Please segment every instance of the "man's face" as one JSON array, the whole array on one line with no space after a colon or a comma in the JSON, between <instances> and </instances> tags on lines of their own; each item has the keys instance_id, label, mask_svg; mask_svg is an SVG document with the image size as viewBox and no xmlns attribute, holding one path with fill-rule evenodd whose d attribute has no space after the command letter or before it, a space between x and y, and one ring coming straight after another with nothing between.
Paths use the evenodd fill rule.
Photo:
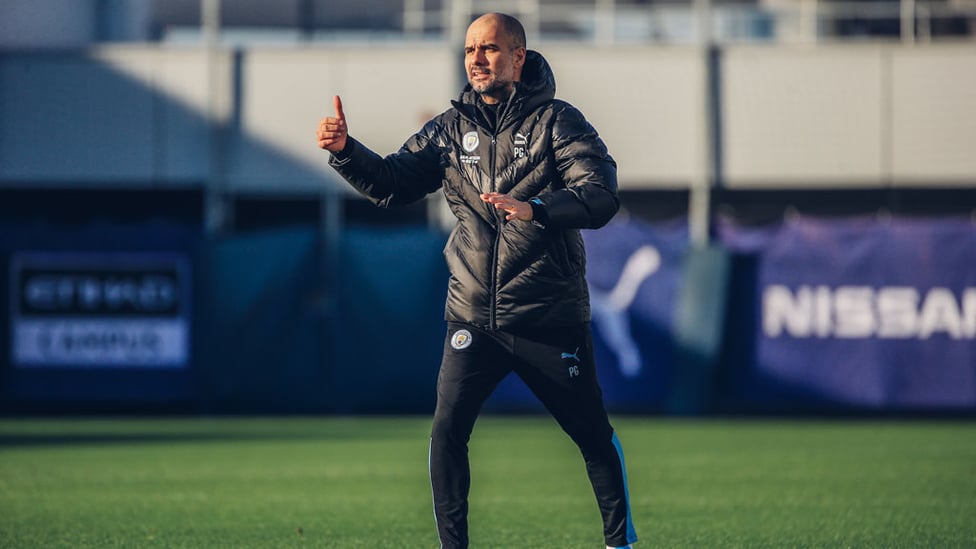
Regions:
<instances>
[{"instance_id":1,"label":"man's face","mask_svg":"<svg viewBox=\"0 0 976 549\"><path fill-rule=\"evenodd\" d=\"M511 40L497 21L491 18L480 18L471 24L467 32L465 42L465 68L468 80L474 90L481 94L486 103L495 103L506 98L513 88L513 83L519 79L525 56L525 47L513 48Z\"/></svg>"}]
</instances>

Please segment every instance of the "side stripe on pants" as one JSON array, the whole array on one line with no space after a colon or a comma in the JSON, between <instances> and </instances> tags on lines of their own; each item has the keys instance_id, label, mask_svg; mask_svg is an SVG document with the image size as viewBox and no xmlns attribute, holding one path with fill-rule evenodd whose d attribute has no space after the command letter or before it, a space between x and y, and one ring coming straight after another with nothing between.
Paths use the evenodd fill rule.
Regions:
<instances>
[{"instance_id":1,"label":"side stripe on pants","mask_svg":"<svg viewBox=\"0 0 976 549\"><path fill-rule=\"evenodd\" d=\"M637 537L631 511L631 502L629 492L627 472L622 446L615 432L612 437L613 444L616 449L620 462L623 475L624 487L624 491L627 508L627 539L628 543L633 543L637 541Z\"/></svg>"}]
</instances>

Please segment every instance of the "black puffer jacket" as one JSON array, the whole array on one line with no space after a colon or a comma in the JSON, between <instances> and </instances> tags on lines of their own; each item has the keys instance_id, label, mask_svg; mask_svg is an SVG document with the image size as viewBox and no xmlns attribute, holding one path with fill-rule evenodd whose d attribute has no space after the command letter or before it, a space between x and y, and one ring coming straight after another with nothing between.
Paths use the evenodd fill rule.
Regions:
<instances>
[{"instance_id":1,"label":"black puffer jacket","mask_svg":"<svg viewBox=\"0 0 976 549\"><path fill-rule=\"evenodd\" d=\"M498 106L497 123L482 105L480 97L467 86L451 109L433 118L397 152L382 158L350 137L345 151L332 157L329 163L355 188L381 208L411 203L441 187L457 220L444 251L451 275L446 306L446 320L466 322L488 329L527 331L578 324L590 320L589 296L585 276L585 251L579 228L601 228L618 210L616 166L596 131L573 105L554 99L555 81L548 63L538 52L528 51L521 78L512 97ZM505 213L482 201L478 195L492 191L511 194L516 199L533 202L535 222L505 221Z\"/></svg>"}]
</instances>

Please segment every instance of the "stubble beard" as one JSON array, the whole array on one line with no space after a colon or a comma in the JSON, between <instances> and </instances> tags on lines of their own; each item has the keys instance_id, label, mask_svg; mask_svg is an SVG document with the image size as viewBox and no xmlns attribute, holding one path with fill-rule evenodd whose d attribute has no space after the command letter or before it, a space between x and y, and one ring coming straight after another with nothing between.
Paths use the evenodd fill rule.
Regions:
<instances>
[{"instance_id":1,"label":"stubble beard","mask_svg":"<svg viewBox=\"0 0 976 549\"><path fill-rule=\"evenodd\" d=\"M473 90L484 98L489 97L501 101L508 97L513 83L508 81L503 81L496 78L489 81L490 82L476 84L472 82L471 85Z\"/></svg>"}]
</instances>

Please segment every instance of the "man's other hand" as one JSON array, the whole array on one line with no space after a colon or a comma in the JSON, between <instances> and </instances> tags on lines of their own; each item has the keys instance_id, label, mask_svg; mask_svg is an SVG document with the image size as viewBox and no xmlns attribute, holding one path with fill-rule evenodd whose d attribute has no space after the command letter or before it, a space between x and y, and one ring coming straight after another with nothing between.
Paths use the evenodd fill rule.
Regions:
<instances>
[{"instance_id":1,"label":"man's other hand","mask_svg":"<svg viewBox=\"0 0 976 549\"><path fill-rule=\"evenodd\" d=\"M506 194L493 192L491 193L485 193L480 195L481 199L489 204L493 204L495 208L507 212L506 220L510 221L516 219L523 221L531 221L533 218L533 211L531 205L527 202L517 200Z\"/></svg>"}]
</instances>

